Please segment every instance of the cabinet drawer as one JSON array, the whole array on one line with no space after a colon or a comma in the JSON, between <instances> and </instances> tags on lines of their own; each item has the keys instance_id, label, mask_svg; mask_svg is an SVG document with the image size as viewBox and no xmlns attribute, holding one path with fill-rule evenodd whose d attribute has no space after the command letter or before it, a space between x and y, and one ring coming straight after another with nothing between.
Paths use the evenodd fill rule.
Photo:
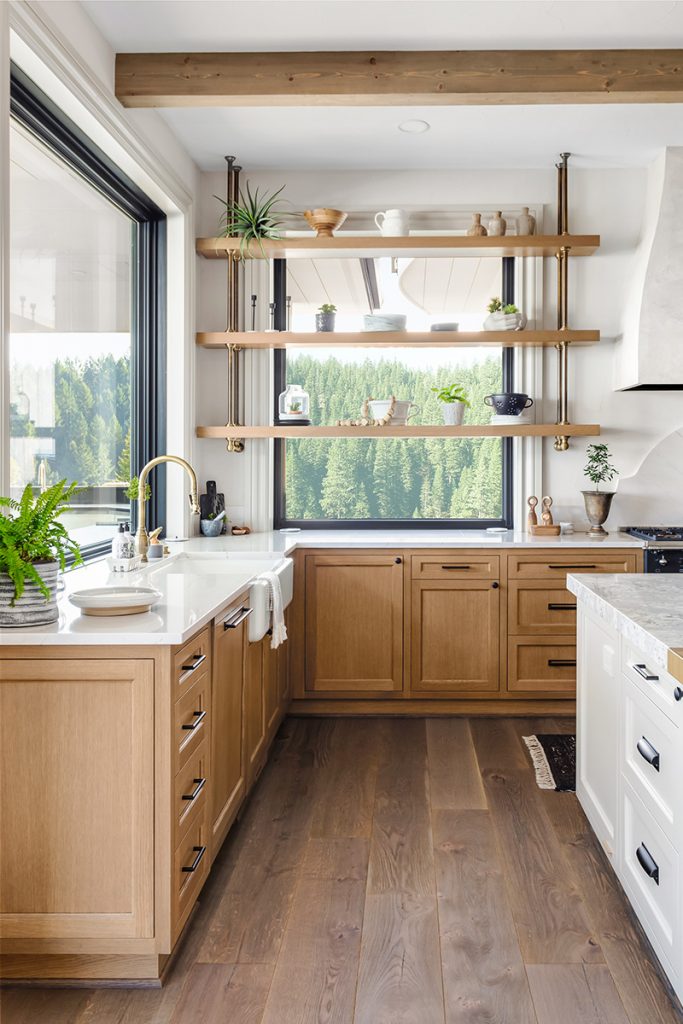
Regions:
<instances>
[{"instance_id":1,"label":"cabinet drawer","mask_svg":"<svg viewBox=\"0 0 683 1024\"><path fill-rule=\"evenodd\" d=\"M570 552L564 551L555 554L551 552L530 552L510 554L508 558L508 579L518 578L563 579L567 573L618 573L635 572L637 568L637 554L628 552L608 551L603 550L598 552L594 550L578 550Z\"/></svg>"},{"instance_id":2,"label":"cabinet drawer","mask_svg":"<svg viewBox=\"0 0 683 1024\"><path fill-rule=\"evenodd\" d=\"M191 822L185 836L176 849L174 856L173 877L173 931L175 937L180 932L207 876L209 867L208 846L209 829L205 808L200 808L191 818Z\"/></svg>"},{"instance_id":3,"label":"cabinet drawer","mask_svg":"<svg viewBox=\"0 0 683 1024\"><path fill-rule=\"evenodd\" d=\"M546 580L515 580L508 583L508 631L511 635L520 634L545 635L576 635L576 597L560 585L551 588Z\"/></svg>"},{"instance_id":4,"label":"cabinet drawer","mask_svg":"<svg viewBox=\"0 0 683 1024\"><path fill-rule=\"evenodd\" d=\"M663 668L654 664L651 659L623 637L621 643L621 669L624 675L636 685L640 691L652 701L678 726L683 709L683 701L677 702L673 696L679 685L673 677Z\"/></svg>"},{"instance_id":5,"label":"cabinet drawer","mask_svg":"<svg viewBox=\"0 0 683 1024\"><path fill-rule=\"evenodd\" d=\"M176 762L174 768L176 773L184 766L208 733L208 719L210 703L210 678L204 675L194 683L181 699L176 702L174 709L174 750Z\"/></svg>"},{"instance_id":6,"label":"cabinet drawer","mask_svg":"<svg viewBox=\"0 0 683 1024\"><path fill-rule=\"evenodd\" d=\"M480 579L498 578L500 571L500 557L496 554L490 555L486 553L470 553L466 548L453 551L445 551L438 554L420 555L413 555L411 559L411 574L413 579L461 579L465 578Z\"/></svg>"},{"instance_id":7,"label":"cabinet drawer","mask_svg":"<svg viewBox=\"0 0 683 1024\"><path fill-rule=\"evenodd\" d=\"M566 696L574 696L576 683L576 644L563 637L550 638L510 637L508 641L508 691L546 692Z\"/></svg>"},{"instance_id":8,"label":"cabinet drawer","mask_svg":"<svg viewBox=\"0 0 683 1024\"><path fill-rule=\"evenodd\" d=\"M209 673L211 653L210 632L207 628L185 645L174 657L174 668L173 672L175 699L179 698L200 676Z\"/></svg>"},{"instance_id":9,"label":"cabinet drawer","mask_svg":"<svg viewBox=\"0 0 683 1024\"><path fill-rule=\"evenodd\" d=\"M681 757L678 729L641 691L632 681L622 677L624 698L623 735L623 757L622 770L633 788L668 837L673 843L680 814L680 799Z\"/></svg>"},{"instance_id":10,"label":"cabinet drawer","mask_svg":"<svg viewBox=\"0 0 683 1024\"><path fill-rule=\"evenodd\" d=\"M195 751L191 755L180 772L176 775L174 783L174 814L175 846L177 846L187 829L194 813L199 806L203 806L206 802L206 793L208 777L208 741L202 741Z\"/></svg>"},{"instance_id":11,"label":"cabinet drawer","mask_svg":"<svg viewBox=\"0 0 683 1024\"><path fill-rule=\"evenodd\" d=\"M627 782L623 779L622 818L621 879L625 889L633 903L639 919L658 954L664 957L666 967L677 962L680 947L679 896L679 858L676 851Z\"/></svg>"}]
</instances>

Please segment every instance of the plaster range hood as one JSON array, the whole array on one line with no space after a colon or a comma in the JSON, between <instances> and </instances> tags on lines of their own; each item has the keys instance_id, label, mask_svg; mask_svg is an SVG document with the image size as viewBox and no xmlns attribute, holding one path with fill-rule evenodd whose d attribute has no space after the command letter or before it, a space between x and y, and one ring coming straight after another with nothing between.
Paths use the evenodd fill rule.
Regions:
<instances>
[{"instance_id":1,"label":"plaster range hood","mask_svg":"<svg viewBox=\"0 0 683 1024\"><path fill-rule=\"evenodd\" d=\"M615 349L615 385L617 390L683 390L683 147L666 149L649 170L644 218L644 232L635 255L635 267L629 286L622 324L622 332Z\"/></svg>"}]
</instances>

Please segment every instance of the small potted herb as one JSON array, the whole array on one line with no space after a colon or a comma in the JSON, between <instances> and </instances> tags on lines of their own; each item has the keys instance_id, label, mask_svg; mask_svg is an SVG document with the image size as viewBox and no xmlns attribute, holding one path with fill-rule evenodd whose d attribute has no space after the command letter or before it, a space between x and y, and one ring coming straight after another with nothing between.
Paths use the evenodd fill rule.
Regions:
<instances>
[{"instance_id":1,"label":"small potted herb","mask_svg":"<svg viewBox=\"0 0 683 1024\"><path fill-rule=\"evenodd\" d=\"M240 189L239 202L230 203L218 196L213 196L226 207L221 219L221 229L224 236L235 236L240 238L240 255L242 259L250 255L251 242L257 242L262 256L266 257L263 240L279 238L283 224L275 207L282 201L278 199L285 186L272 193L260 196L258 187L252 195L248 181L245 193Z\"/></svg>"},{"instance_id":2,"label":"small potted herb","mask_svg":"<svg viewBox=\"0 0 683 1024\"><path fill-rule=\"evenodd\" d=\"M318 311L315 318L316 332L333 332L335 328L335 320L337 308L334 304L325 303L319 307Z\"/></svg>"},{"instance_id":3,"label":"small potted herb","mask_svg":"<svg viewBox=\"0 0 683 1024\"><path fill-rule=\"evenodd\" d=\"M583 473L595 486L593 490L586 490L582 491L584 499L587 517L591 524L590 535L600 537L608 534L602 525L608 517L615 492L600 491L600 484L609 482L619 473L611 462L612 457L607 444L592 444L587 446L586 453L588 460Z\"/></svg>"},{"instance_id":4,"label":"small potted herb","mask_svg":"<svg viewBox=\"0 0 683 1024\"><path fill-rule=\"evenodd\" d=\"M483 326L485 330L496 331L523 330L527 323L527 318L522 314L517 306L511 303L503 304L500 298L495 297L490 300L487 309L489 314L485 320Z\"/></svg>"},{"instance_id":5,"label":"small potted herb","mask_svg":"<svg viewBox=\"0 0 683 1024\"><path fill-rule=\"evenodd\" d=\"M445 387L432 387L431 390L443 404L443 416L445 425L461 425L464 417L465 408L471 408L471 403L467 393L462 385L455 383Z\"/></svg>"},{"instance_id":6,"label":"small potted herb","mask_svg":"<svg viewBox=\"0 0 683 1024\"><path fill-rule=\"evenodd\" d=\"M66 511L77 488L76 482L69 485L63 480L34 497L32 485L27 485L19 500L6 497L0 497L0 508L8 510L0 513L0 626L16 626L39 625L55 621L58 617L56 594L58 570L64 570L67 557L73 557L75 565L82 562L79 547L69 536L59 517Z\"/></svg>"}]
</instances>

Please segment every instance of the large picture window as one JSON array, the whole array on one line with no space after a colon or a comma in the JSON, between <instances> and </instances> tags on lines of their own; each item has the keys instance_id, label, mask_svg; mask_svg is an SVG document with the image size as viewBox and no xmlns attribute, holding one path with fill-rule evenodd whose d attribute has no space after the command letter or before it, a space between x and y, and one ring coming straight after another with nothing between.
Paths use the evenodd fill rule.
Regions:
<instances>
[{"instance_id":1,"label":"large picture window","mask_svg":"<svg viewBox=\"0 0 683 1024\"><path fill-rule=\"evenodd\" d=\"M40 491L59 479L76 480L82 489L62 521L88 556L107 549L120 521L130 520L133 509L126 493L131 477L163 445L165 356L163 315L164 215L18 71L12 71L10 146L10 324L9 347L10 422L10 491L15 498L28 484ZM152 519L163 522L163 476L156 476Z\"/></svg>"},{"instance_id":2,"label":"large picture window","mask_svg":"<svg viewBox=\"0 0 683 1024\"><path fill-rule=\"evenodd\" d=\"M377 438L288 439L275 441L275 527L355 527L428 526L456 528L510 526L512 519L512 444L510 438ZM292 347L275 353L275 396L288 384L298 384L310 394L312 425L326 425L358 416L364 399L394 397L415 403L410 422L417 425L442 423L442 407L433 389L459 382L467 392L471 406L465 412L465 423L489 423L492 410L483 402L486 395L513 389L513 348L432 348L427 341L406 349ZM405 313L409 331L429 331L432 322L458 322L461 331L479 331L490 297L514 300L514 260L373 260L370 266L352 267L350 261L335 261L340 267L319 267L276 261L275 294L287 292L291 331L310 331L316 305L344 294L343 313L337 315L337 331L357 331L368 308Z\"/></svg>"}]
</instances>

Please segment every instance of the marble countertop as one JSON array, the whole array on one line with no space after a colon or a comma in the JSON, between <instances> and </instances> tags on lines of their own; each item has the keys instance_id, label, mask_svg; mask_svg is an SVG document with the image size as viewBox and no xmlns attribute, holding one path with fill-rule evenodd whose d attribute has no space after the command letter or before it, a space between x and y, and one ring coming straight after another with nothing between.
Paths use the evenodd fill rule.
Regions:
<instances>
[{"instance_id":1,"label":"marble countertop","mask_svg":"<svg viewBox=\"0 0 683 1024\"><path fill-rule=\"evenodd\" d=\"M608 575L570 574L567 579L567 588L595 614L623 635L644 653L653 664L670 672L683 682L683 644L683 575ZM677 657L681 661L680 676L675 671Z\"/></svg>"},{"instance_id":2,"label":"marble countertop","mask_svg":"<svg viewBox=\"0 0 683 1024\"><path fill-rule=\"evenodd\" d=\"M275 567L282 558L301 548L347 549L352 548L541 548L564 549L597 547L641 548L642 542L616 532L597 540L579 533L567 536L535 538L519 532L489 533L483 530L305 530L294 532L273 531L238 537L228 535L217 538L196 537L184 542L169 541L172 556L132 574L112 574L104 558L65 574L65 592L59 598L59 620L51 625L0 629L0 648L12 645L104 645L159 644L174 645L183 643L240 595L259 571ZM105 617L83 616L68 599L69 593L82 588L123 585L155 586L163 596L150 612L133 616ZM216 555L216 572L181 570L181 555Z\"/></svg>"}]
</instances>

